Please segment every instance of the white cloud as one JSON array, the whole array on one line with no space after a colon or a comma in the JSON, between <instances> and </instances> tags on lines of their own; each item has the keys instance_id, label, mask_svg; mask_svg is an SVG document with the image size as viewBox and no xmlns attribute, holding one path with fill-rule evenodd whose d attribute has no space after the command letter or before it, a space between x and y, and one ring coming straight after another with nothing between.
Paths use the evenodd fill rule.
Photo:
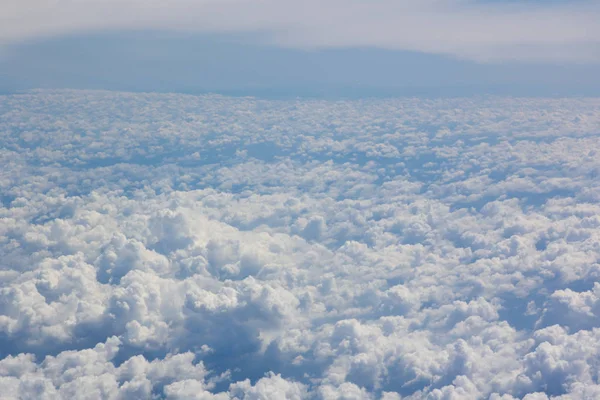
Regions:
<instances>
[{"instance_id":1,"label":"white cloud","mask_svg":"<svg viewBox=\"0 0 600 400\"><path fill-rule=\"evenodd\" d=\"M387 0L372 2L358 0L296 1L209 0L143 1L80 0L75 2L27 0L18 2L4 2L0 8L0 40L5 43L47 36L103 30L149 29L204 32L231 32L256 33L261 39L277 45L310 48L374 46L384 48L444 54L485 62L510 61L599 62L600 31L597 23L600 13L597 2L566 2L547 4L543 2L511 3L450 0L402 1Z\"/></svg>"},{"instance_id":2,"label":"white cloud","mask_svg":"<svg viewBox=\"0 0 600 400\"><path fill-rule=\"evenodd\" d=\"M109 398L147 397L224 399L317 398L325 399L580 398L597 394L598 314L599 239L598 128L600 117L598 99L489 99L318 101L269 101L245 98L65 91L42 91L0 98L0 156L5 167L0 172L0 383L9 397L76 398L92 393Z\"/></svg>"}]
</instances>

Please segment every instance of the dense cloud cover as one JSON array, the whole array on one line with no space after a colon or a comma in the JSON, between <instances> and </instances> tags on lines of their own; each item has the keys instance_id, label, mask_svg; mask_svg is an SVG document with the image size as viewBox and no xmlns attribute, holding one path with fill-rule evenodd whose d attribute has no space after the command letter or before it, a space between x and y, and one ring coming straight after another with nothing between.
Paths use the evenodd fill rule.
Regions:
<instances>
[{"instance_id":1,"label":"dense cloud cover","mask_svg":"<svg viewBox=\"0 0 600 400\"><path fill-rule=\"evenodd\" d=\"M65 91L43 91L0 97L0 397L47 399L77 398L258 399L587 399L600 397L600 178L600 100L480 98L435 100L269 101L250 98Z\"/></svg>"}]
</instances>

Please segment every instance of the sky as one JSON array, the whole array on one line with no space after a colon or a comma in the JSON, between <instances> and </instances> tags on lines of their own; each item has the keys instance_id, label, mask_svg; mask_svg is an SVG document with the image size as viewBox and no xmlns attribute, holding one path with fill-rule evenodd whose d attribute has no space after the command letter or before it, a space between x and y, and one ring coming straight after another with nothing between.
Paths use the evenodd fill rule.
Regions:
<instances>
[{"instance_id":1,"label":"sky","mask_svg":"<svg viewBox=\"0 0 600 400\"><path fill-rule=\"evenodd\" d=\"M272 96L377 96L396 95L455 96L479 94L594 96L600 88L596 73L600 60L600 2L593 0L558 1L392 0L365 1L361 0L294 1L288 0L177 0L168 2L127 0L117 2L106 0L49 1L27 0L2 2L0 6L0 90L7 92L38 87L53 88L99 88L123 90L199 93L210 92Z\"/></svg>"}]
</instances>

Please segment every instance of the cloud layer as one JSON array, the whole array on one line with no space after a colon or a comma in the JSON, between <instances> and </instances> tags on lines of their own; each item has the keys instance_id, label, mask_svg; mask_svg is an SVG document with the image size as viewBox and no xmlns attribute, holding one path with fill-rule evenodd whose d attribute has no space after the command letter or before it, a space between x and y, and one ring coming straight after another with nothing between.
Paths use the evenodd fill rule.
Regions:
<instances>
[{"instance_id":1,"label":"cloud layer","mask_svg":"<svg viewBox=\"0 0 600 400\"><path fill-rule=\"evenodd\" d=\"M374 47L449 55L482 62L521 61L596 63L600 60L600 7L597 1L555 2L488 2L453 0L429 0L413 1L381 0L376 2L359 0L309 0L305 1L279 0L178 0L166 2L129 0L117 2L106 0L52 1L29 0L17 2L4 2L0 7L0 42L9 43L34 38L103 30L172 30L188 32L233 33L257 34L258 40L279 46L308 48L353 47Z\"/></svg>"},{"instance_id":2,"label":"cloud layer","mask_svg":"<svg viewBox=\"0 0 600 400\"><path fill-rule=\"evenodd\" d=\"M599 100L490 98L441 100L271 101L244 98L75 91L42 91L0 98L0 194L0 385L6 398L75 398L262 399L584 399L600 395L598 380L600 289L597 282L600 272Z\"/></svg>"}]
</instances>

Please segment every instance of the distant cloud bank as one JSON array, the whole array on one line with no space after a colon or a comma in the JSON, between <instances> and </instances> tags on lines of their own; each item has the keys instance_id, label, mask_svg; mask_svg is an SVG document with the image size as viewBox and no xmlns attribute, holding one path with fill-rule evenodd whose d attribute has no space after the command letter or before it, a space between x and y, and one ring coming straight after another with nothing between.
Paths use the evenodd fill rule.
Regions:
<instances>
[{"instance_id":1,"label":"distant cloud bank","mask_svg":"<svg viewBox=\"0 0 600 400\"><path fill-rule=\"evenodd\" d=\"M578 63L598 63L600 59L600 4L596 1L515 2L511 1L414 0L304 0L175 0L171 1L107 0L47 1L43 0L4 1L0 6L0 43L7 44L52 36L111 30L167 30L220 33L256 33L263 42L285 47L316 48L349 47L374 47L449 55L480 62L503 62L508 61Z\"/></svg>"}]
</instances>

